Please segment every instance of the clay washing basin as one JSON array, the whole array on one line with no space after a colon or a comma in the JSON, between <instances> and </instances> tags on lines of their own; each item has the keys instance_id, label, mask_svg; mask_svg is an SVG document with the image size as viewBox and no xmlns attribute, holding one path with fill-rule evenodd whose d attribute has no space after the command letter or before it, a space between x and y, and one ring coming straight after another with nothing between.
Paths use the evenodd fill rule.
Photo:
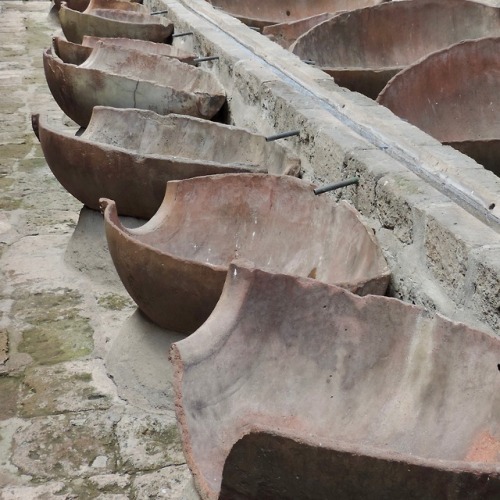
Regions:
<instances>
[{"instance_id":1,"label":"clay washing basin","mask_svg":"<svg viewBox=\"0 0 500 500\"><path fill-rule=\"evenodd\" d=\"M445 144L451 145L474 159L500 176L500 38L486 38L480 40L463 42L441 51L434 53L398 74L390 81L378 97L377 101L390 109L397 115L420 128Z\"/></svg>"},{"instance_id":2,"label":"clay washing basin","mask_svg":"<svg viewBox=\"0 0 500 500\"><path fill-rule=\"evenodd\" d=\"M346 13L342 13L329 20L319 24L303 35L292 45L291 50L302 59L310 59L332 76L338 84L351 90L360 92L374 99L393 76L404 68L431 53L467 39L474 39L500 35L500 9L465 0L420 0L391 2Z\"/></svg>"},{"instance_id":3,"label":"clay washing basin","mask_svg":"<svg viewBox=\"0 0 500 500\"><path fill-rule=\"evenodd\" d=\"M346 10L351 10L360 6L372 5L385 0L290 0L273 0L266 2L254 2L247 0L207 0L214 6L223 10L250 26L261 28L274 24L292 22L305 18L328 12L336 12Z\"/></svg>"},{"instance_id":4,"label":"clay washing basin","mask_svg":"<svg viewBox=\"0 0 500 500\"><path fill-rule=\"evenodd\" d=\"M94 49L101 43L105 46L113 46L142 52L148 54L175 58L182 62L194 65L195 55L191 53L170 45L146 41L123 38L108 38L84 36L81 44L76 44L59 37L53 37L53 47L56 54L65 62L77 65L82 64L91 54Z\"/></svg>"},{"instance_id":5,"label":"clay washing basin","mask_svg":"<svg viewBox=\"0 0 500 500\"><path fill-rule=\"evenodd\" d=\"M38 136L47 162L54 175L67 191L88 207L99 210L99 197L112 198L117 204L120 214L148 219L154 215L163 201L167 181L220 173L249 172L267 172L278 175L283 174L298 175L301 161L276 142L266 142L264 137L242 129L182 115L172 114L165 116L144 110L95 107L88 127L81 136L76 136L50 128L44 119L33 116L34 129Z\"/></svg>"},{"instance_id":6,"label":"clay washing basin","mask_svg":"<svg viewBox=\"0 0 500 500\"><path fill-rule=\"evenodd\" d=\"M151 16L147 8L137 3L116 1L104 2L100 0L91 0L87 8L82 12L68 8L63 1L59 11L59 18L63 32L68 41L81 44L84 35L102 37L129 38L145 40L162 43L166 42L172 34L174 28L173 23L163 16Z\"/></svg>"},{"instance_id":7,"label":"clay washing basin","mask_svg":"<svg viewBox=\"0 0 500 500\"><path fill-rule=\"evenodd\" d=\"M282 499L367 498L497 498L500 485L500 339L391 298L376 296L359 297L343 289L313 280L259 270L238 262L230 265L221 298L211 316L193 335L172 345L170 358L174 366L175 405L187 461L202 499L218 499L224 470L225 488L242 494L222 498ZM257 485L252 481L253 468L270 466ZM270 435L259 438L250 434L262 432ZM260 485L260 492L244 490Z\"/></svg>"},{"instance_id":8,"label":"clay washing basin","mask_svg":"<svg viewBox=\"0 0 500 500\"><path fill-rule=\"evenodd\" d=\"M44 69L49 88L54 98L64 112L83 128L88 125L94 106L103 105L121 108L130 108L149 109L160 114L179 113L210 119L219 111L225 101L225 90L211 73L171 58L110 45L99 42L84 62L78 65L67 63L55 55L53 49L49 49L44 52Z\"/></svg>"},{"instance_id":9,"label":"clay washing basin","mask_svg":"<svg viewBox=\"0 0 500 500\"><path fill-rule=\"evenodd\" d=\"M380 249L369 230L364 226L355 210L348 203L335 204L329 197L315 196L311 184L292 177L257 174L228 174L168 182L164 201L155 216L139 229L126 229L119 221L115 202L102 199L108 246L117 271L127 290L144 314L161 327L183 333L191 333L207 319L219 299L229 264L236 257L249 258L261 267L278 270L293 275L314 277L318 280L338 284L361 294L385 293L389 279L389 271Z\"/></svg>"},{"instance_id":10,"label":"clay washing basin","mask_svg":"<svg viewBox=\"0 0 500 500\"><path fill-rule=\"evenodd\" d=\"M352 11L363 7L377 5L384 2L386 0L351 0L349 1L341 0L336 2L332 1L330 3L328 12L323 12L310 16L294 20L286 20L277 24L266 26L262 29L262 33L278 44L287 49L302 35L318 24L332 18L341 11Z\"/></svg>"}]
</instances>

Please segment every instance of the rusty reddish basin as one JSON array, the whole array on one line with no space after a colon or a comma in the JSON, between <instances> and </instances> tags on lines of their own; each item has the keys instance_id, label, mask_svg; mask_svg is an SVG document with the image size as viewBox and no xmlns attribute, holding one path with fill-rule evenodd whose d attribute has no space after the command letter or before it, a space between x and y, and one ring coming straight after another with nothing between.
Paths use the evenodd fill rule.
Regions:
<instances>
[{"instance_id":1,"label":"rusty reddish basin","mask_svg":"<svg viewBox=\"0 0 500 500\"><path fill-rule=\"evenodd\" d=\"M90 208L99 209L99 197L112 198L117 204L120 214L148 219L154 215L164 198L167 181L220 173L247 172L269 172L277 175L286 174L298 175L300 168L300 160L276 142L267 142L263 136L241 129L183 115L172 114L165 116L144 110L95 107L88 127L80 137L50 128L45 120L34 116L34 128L39 138L48 165L59 182L75 197Z\"/></svg>"},{"instance_id":2,"label":"rusty reddish basin","mask_svg":"<svg viewBox=\"0 0 500 500\"><path fill-rule=\"evenodd\" d=\"M319 14L330 12L336 12L344 10L351 10L360 6L371 5L378 3L385 0L274 0L266 2L254 2L247 0L208 0L212 5L223 10L251 26L262 28L269 25L294 21Z\"/></svg>"},{"instance_id":3,"label":"rusty reddish basin","mask_svg":"<svg viewBox=\"0 0 500 500\"><path fill-rule=\"evenodd\" d=\"M479 40L460 43L442 51L434 53L398 74L387 85L378 97L378 102L391 109L394 113L425 131L440 141L464 152L500 176L500 38L487 38Z\"/></svg>"},{"instance_id":4,"label":"rusty reddish basin","mask_svg":"<svg viewBox=\"0 0 500 500\"><path fill-rule=\"evenodd\" d=\"M342 0L337 2L331 2L328 6L328 11L306 16L299 19L290 20L267 26L262 29L262 33L283 47L288 48L302 35L318 24L332 18L340 11L349 11L368 6L378 5L387 0L352 0L346 1Z\"/></svg>"},{"instance_id":5,"label":"rusty reddish basin","mask_svg":"<svg viewBox=\"0 0 500 500\"><path fill-rule=\"evenodd\" d=\"M466 39L474 39L500 35L500 9L465 0L421 0L384 3L380 5L340 14L329 20L319 24L297 39L291 50L303 59L314 60L317 65L333 76L337 84L362 93L375 99L390 78L402 69L426 55Z\"/></svg>"},{"instance_id":6,"label":"rusty reddish basin","mask_svg":"<svg viewBox=\"0 0 500 500\"><path fill-rule=\"evenodd\" d=\"M210 72L184 63L171 58L98 42L86 60L79 65L67 63L54 54L54 48L44 51L44 66L45 74L50 91L62 110L79 125L86 127L91 117L93 106L102 105L123 108L132 108L149 109L160 114L177 113L186 114L203 118L212 118L220 109L225 101L225 90Z\"/></svg>"},{"instance_id":7,"label":"rusty reddish basin","mask_svg":"<svg viewBox=\"0 0 500 500\"><path fill-rule=\"evenodd\" d=\"M81 43L84 35L103 37L119 37L146 40L164 43L170 38L174 28L173 23L163 16L151 16L147 8L137 3L116 1L107 2L92 0L89 5L83 12L69 8L63 2L59 11L59 18L64 35L70 42Z\"/></svg>"},{"instance_id":8,"label":"rusty reddish basin","mask_svg":"<svg viewBox=\"0 0 500 500\"><path fill-rule=\"evenodd\" d=\"M207 321L191 336L171 346L177 417L181 427L184 451L202 499L219 499L224 464L233 447L237 446L225 467L225 489L240 494L224 498L280 499L369 498L491 498L500 491L500 339L394 299L377 296L359 297L345 290L310 279L272 273L235 262L229 268L220 301ZM253 469L270 465L257 482L252 479ZM251 433L271 434L255 443L255 436L242 440ZM287 438L292 442L272 444L273 435Z\"/></svg>"},{"instance_id":9,"label":"rusty reddish basin","mask_svg":"<svg viewBox=\"0 0 500 500\"><path fill-rule=\"evenodd\" d=\"M184 333L191 333L207 319L219 299L229 264L235 257L245 257L265 268L274 269L294 275L314 277L321 281L339 284L359 293L385 293L389 279L389 272L381 251L371 232L361 221L357 212L347 203L335 204L329 197L315 196L311 184L292 177L257 174L226 174L168 182L164 201L155 216L140 229L126 229L119 221L115 202L102 200L109 249L119 275L127 290L142 311L155 323L165 328Z\"/></svg>"},{"instance_id":10,"label":"rusty reddish basin","mask_svg":"<svg viewBox=\"0 0 500 500\"><path fill-rule=\"evenodd\" d=\"M53 45L55 52L64 62L79 65L83 63L91 54L93 49L101 43L105 46L114 46L146 53L147 54L170 57L189 64L194 64L196 55L171 45L147 41L124 38L104 38L100 37L84 36L81 44L76 44L59 37L53 37Z\"/></svg>"}]
</instances>

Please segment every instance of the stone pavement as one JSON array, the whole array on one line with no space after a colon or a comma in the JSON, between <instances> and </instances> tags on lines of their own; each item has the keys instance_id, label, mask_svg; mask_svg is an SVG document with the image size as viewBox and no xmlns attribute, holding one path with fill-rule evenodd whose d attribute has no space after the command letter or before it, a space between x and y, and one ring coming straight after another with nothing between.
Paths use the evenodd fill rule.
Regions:
<instances>
[{"instance_id":1,"label":"stone pavement","mask_svg":"<svg viewBox=\"0 0 500 500\"><path fill-rule=\"evenodd\" d=\"M169 344L179 336L158 329L139 314L120 283L107 253L100 214L85 209L58 184L46 164L39 144L31 129L31 112L46 113L54 126L73 127L52 99L43 75L42 50L50 45L51 37L59 28L49 2L0 1L0 496L0 500L49 498L76 499L167 498L172 500L196 497L182 451L176 425L169 381L171 374L167 357Z\"/></svg>"}]
</instances>

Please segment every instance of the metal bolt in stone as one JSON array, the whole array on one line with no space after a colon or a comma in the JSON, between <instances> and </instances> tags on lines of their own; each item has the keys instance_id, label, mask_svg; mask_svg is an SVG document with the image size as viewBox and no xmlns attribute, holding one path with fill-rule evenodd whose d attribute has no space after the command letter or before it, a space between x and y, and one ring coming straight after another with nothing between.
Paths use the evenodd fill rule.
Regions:
<instances>
[{"instance_id":1,"label":"metal bolt in stone","mask_svg":"<svg viewBox=\"0 0 500 500\"><path fill-rule=\"evenodd\" d=\"M181 37L195 34L191 31L187 31L189 32L184 32L176 34L172 34L172 38Z\"/></svg>"},{"instance_id":2,"label":"metal bolt in stone","mask_svg":"<svg viewBox=\"0 0 500 500\"><path fill-rule=\"evenodd\" d=\"M294 131L289 131L280 133L275 135L269 136L265 138L267 142L271 142L276 140L293 136L297 136L300 134L300 130L292 130Z\"/></svg>"},{"instance_id":3,"label":"metal bolt in stone","mask_svg":"<svg viewBox=\"0 0 500 500\"><path fill-rule=\"evenodd\" d=\"M208 56L204 57L194 58L193 63L197 64L197 63L209 61L221 59L220 58L219 56Z\"/></svg>"},{"instance_id":4,"label":"metal bolt in stone","mask_svg":"<svg viewBox=\"0 0 500 500\"><path fill-rule=\"evenodd\" d=\"M323 186L323 187L318 188L314 189L314 194L317 195L344 187L354 184L359 184L359 180L358 176L353 178L349 179L335 183Z\"/></svg>"}]
</instances>

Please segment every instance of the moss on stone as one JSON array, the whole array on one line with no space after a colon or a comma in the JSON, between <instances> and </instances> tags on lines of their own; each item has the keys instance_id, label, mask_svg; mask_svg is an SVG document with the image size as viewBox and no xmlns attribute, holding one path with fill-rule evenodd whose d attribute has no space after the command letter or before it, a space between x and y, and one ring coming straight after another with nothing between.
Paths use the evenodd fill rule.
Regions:
<instances>
[{"instance_id":1,"label":"moss on stone","mask_svg":"<svg viewBox=\"0 0 500 500\"><path fill-rule=\"evenodd\" d=\"M22 315L22 320L31 325L23 333L23 338L19 346L19 351L30 354L37 364L52 364L84 357L90 354L93 349L93 330L89 323L89 319L81 316L79 306L81 299L80 294L73 290L65 289L33 294L25 293L15 303L13 309L14 315Z\"/></svg>"},{"instance_id":2,"label":"moss on stone","mask_svg":"<svg viewBox=\"0 0 500 500\"><path fill-rule=\"evenodd\" d=\"M2 376L0 379L0 393L1 397L0 412L0 420L3 420L14 417L17 415L18 402L21 382L20 382L19 378L6 376Z\"/></svg>"},{"instance_id":3,"label":"moss on stone","mask_svg":"<svg viewBox=\"0 0 500 500\"><path fill-rule=\"evenodd\" d=\"M120 295L112 293L108 293L100 296L97 300L99 306L107 309L114 310L122 310L128 307L134 306L130 298Z\"/></svg>"},{"instance_id":4,"label":"moss on stone","mask_svg":"<svg viewBox=\"0 0 500 500\"><path fill-rule=\"evenodd\" d=\"M19 166L19 170L25 172L29 172L37 168L44 167L46 164L45 158L41 157L34 157L32 158L24 159L20 161Z\"/></svg>"}]
</instances>

